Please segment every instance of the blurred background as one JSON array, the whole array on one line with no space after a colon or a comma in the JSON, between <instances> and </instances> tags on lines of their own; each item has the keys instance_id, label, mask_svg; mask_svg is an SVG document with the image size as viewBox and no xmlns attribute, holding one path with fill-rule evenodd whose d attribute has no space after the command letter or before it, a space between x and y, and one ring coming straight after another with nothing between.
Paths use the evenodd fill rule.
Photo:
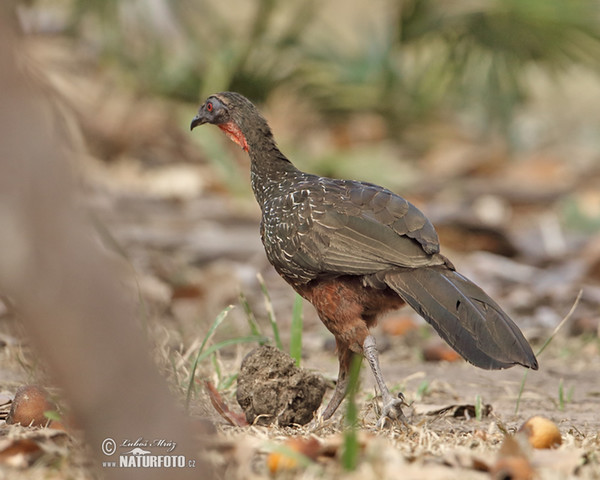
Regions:
<instances>
[{"instance_id":1,"label":"blurred background","mask_svg":"<svg viewBox=\"0 0 600 480\"><path fill-rule=\"evenodd\" d=\"M244 292L260 323L267 321L256 273L264 276L285 335L294 295L267 264L258 235L259 212L250 190L247 156L214 128L205 127L190 134L188 126L199 104L212 92L238 90L257 104L270 122L281 148L299 168L323 175L379 182L421 207L438 228L444 252L466 273L496 297L526 330L554 328L569 309L580 289L584 295L573 319L581 329L597 339L600 308L600 2L593 0L378 0L374 1L204 0L31 0L21 2L16 12L23 32L22 65L44 83L59 112L60 126L68 131L82 188L81 202L87 205L106 246L133 266L144 318L158 319L164 344L186 350L228 303L239 305L239 292ZM238 307L218 334L226 337L248 328L244 311ZM327 333L306 307L307 344L320 345Z\"/></svg>"}]
</instances>

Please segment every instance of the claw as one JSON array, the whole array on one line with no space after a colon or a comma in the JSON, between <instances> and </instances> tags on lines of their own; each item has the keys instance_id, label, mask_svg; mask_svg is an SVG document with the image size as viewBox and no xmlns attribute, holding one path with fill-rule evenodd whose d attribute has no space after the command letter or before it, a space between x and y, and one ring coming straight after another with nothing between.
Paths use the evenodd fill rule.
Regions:
<instances>
[{"instance_id":1,"label":"claw","mask_svg":"<svg viewBox=\"0 0 600 480\"><path fill-rule=\"evenodd\" d=\"M408 425L408 420L402 411L402 407L407 405L403 394L399 392L397 399L390 396L386 399L384 401L381 415L377 423L377 428L381 429L384 428L388 420L392 423L399 421L404 425Z\"/></svg>"},{"instance_id":2,"label":"claw","mask_svg":"<svg viewBox=\"0 0 600 480\"><path fill-rule=\"evenodd\" d=\"M323 412L319 411L313 418L309 423L304 426L308 431L314 434L318 432L327 426L331 424L331 422L323 416Z\"/></svg>"}]
</instances>

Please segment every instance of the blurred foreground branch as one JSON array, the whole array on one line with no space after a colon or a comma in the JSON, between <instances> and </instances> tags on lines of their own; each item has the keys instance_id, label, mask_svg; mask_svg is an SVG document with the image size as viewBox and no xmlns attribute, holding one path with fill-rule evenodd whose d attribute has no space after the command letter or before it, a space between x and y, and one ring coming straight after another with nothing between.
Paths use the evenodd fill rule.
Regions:
<instances>
[{"instance_id":1,"label":"blurred foreground branch","mask_svg":"<svg viewBox=\"0 0 600 480\"><path fill-rule=\"evenodd\" d=\"M190 427L190 421L179 410L151 360L144 333L136 323L133 307L123 298L121 281L115 267L99 249L80 209L75 207L75 194L68 168L66 140L47 97L33 81L21 73L18 55L20 44L8 15L0 15L0 84L3 94L3 104L0 110L0 237L0 291L12 299L32 341L58 386L62 388L74 415L77 426L82 428L91 451L99 461L119 461L102 453L101 444L107 438L134 441L141 437L150 441L161 439L178 443L172 455L183 455L196 462L196 468L169 469L167 478L212 478L197 458L200 449ZM102 472L112 478L166 478L164 469L110 468ZM3 13L10 12L7 1L2 7Z\"/></svg>"}]
</instances>

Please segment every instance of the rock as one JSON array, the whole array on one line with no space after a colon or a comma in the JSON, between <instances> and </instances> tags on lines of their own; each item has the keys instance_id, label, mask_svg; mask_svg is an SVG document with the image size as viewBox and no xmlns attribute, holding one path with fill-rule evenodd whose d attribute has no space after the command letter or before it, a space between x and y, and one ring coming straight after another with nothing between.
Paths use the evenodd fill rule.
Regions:
<instances>
[{"instance_id":1,"label":"rock","mask_svg":"<svg viewBox=\"0 0 600 480\"><path fill-rule=\"evenodd\" d=\"M266 425L275 423L281 426L304 425L312 420L314 414L321 404L326 388L326 383L322 376L296 366L294 360L287 354L271 346L261 346L250 352L243 360L238 378L237 401L245 413L247 421L251 424Z\"/></svg>"}]
</instances>

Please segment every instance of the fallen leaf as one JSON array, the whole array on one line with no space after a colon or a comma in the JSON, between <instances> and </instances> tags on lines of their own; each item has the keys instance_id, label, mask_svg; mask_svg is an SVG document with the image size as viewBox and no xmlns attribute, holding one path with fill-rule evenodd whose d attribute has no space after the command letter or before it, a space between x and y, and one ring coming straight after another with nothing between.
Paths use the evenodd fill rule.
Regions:
<instances>
[{"instance_id":1,"label":"fallen leaf","mask_svg":"<svg viewBox=\"0 0 600 480\"><path fill-rule=\"evenodd\" d=\"M27 467L37 460L43 453L42 449L36 441L28 438L22 438L18 439L5 439L0 444L0 463L18 468L23 468Z\"/></svg>"},{"instance_id":2,"label":"fallen leaf","mask_svg":"<svg viewBox=\"0 0 600 480\"><path fill-rule=\"evenodd\" d=\"M532 480L536 474L530 462L527 454L521 446L517 438L507 434L499 451L498 458L490 470L490 475L492 479L502 480L506 479L517 480Z\"/></svg>"},{"instance_id":3,"label":"fallen leaf","mask_svg":"<svg viewBox=\"0 0 600 480\"><path fill-rule=\"evenodd\" d=\"M205 381L204 383L210 398L211 403L215 409L227 422L233 426L237 426L239 427L248 425L245 415L231 411L221 395L210 381Z\"/></svg>"},{"instance_id":4,"label":"fallen leaf","mask_svg":"<svg viewBox=\"0 0 600 480\"><path fill-rule=\"evenodd\" d=\"M461 418L470 419L476 417L476 407L472 404L452 404L447 406L418 405L414 405L415 413L419 415L436 416L449 416L455 418ZM491 413L493 408L490 404L482 404L482 408L481 411L482 417L486 417Z\"/></svg>"},{"instance_id":5,"label":"fallen leaf","mask_svg":"<svg viewBox=\"0 0 600 480\"><path fill-rule=\"evenodd\" d=\"M514 480L530 480L534 478L535 472L526 458L518 456L512 456L499 459L490 470L491 479L503 480L507 479Z\"/></svg>"},{"instance_id":6,"label":"fallen leaf","mask_svg":"<svg viewBox=\"0 0 600 480\"><path fill-rule=\"evenodd\" d=\"M301 437L288 439L282 446L282 448L270 453L267 459L267 466L272 474L282 470L292 470L304 463L316 460L322 451L322 446L318 439L314 437L304 438Z\"/></svg>"}]
</instances>

